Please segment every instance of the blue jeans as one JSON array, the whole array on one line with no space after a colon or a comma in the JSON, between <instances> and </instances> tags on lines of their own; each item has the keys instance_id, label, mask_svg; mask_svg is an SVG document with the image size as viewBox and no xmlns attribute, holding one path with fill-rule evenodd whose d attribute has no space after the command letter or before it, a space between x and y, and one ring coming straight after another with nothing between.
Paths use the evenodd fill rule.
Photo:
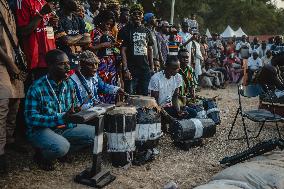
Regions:
<instances>
[{"instance_id":1,"label":"blue jeans","mask_svg":"<svg viewBox=\"0 0 284 189\"><path fill-rule=\"evenodd\" d=\"M77 151L85 147L93 145L95 134L95 127L87 125L79 125L76 127L64 130L59 129L53 130L49 128L38 128L34 129L30 137L28 138L32 145L32 146L41 151L44 158L48 160L54 160L65 155L70 151L71 152Z\"/></svg>"}]
</instances>

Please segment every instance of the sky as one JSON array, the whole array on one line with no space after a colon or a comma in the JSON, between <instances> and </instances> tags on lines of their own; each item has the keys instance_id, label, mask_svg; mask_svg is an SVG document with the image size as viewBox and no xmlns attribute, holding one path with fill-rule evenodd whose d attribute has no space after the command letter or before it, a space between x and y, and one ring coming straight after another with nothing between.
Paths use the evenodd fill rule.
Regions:
<instances>
[{"instance_id":1,"label":"sky","mask_svg":"<svg viewBox=\"0 0 284 189\"><path fill-rule=\"evenodd\" d=\"M284 2L279 0L278 0L277 5L279 7L280 7L284 8Z\"/></svg>"}]
</instances>

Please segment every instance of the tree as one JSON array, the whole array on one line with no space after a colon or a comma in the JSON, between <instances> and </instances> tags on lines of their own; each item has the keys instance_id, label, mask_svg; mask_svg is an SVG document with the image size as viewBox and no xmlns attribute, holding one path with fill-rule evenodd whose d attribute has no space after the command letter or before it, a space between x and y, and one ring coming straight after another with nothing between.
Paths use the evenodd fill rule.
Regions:
<instances>
[{"instance_id":1,"label":"tree","mask_svg":"<svg viewBox=\"0 0 284 189\"><path fill-rule=\"evenodd\" d=\"M247 33L251 35L266 34L281 34L284 29L284 23L281 21L284 20L284 9L277 9L273 1L265 0L223 0L176 0L175 14L175 23L179 23L183 17L190 17L190 13L196 13L201 27L201 32L208 28L212 31L219 33L223 31L226 26L229 25L236 29L241 26L245 31ZM158 0L154 1L148 0L142 0L140 1L145 8L145 12L153 12L163 19L169 20L170 14L171 0Z\"/></svg>"}]
</instances>

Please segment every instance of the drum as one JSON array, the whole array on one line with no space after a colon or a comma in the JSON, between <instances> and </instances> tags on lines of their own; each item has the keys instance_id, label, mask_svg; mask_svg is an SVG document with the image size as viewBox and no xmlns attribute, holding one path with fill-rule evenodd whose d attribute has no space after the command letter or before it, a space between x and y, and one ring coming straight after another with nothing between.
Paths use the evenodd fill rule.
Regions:
<instances>
[{"instance_id":1,"label":"drum","mask_svg":"<svg viewBox=\"0 0 284 189\"><path fill-rule=\"evenodd\" d=\"M71 122L76 123L85 123L91 120L100 115L102 115L106 113L106 112L111 110L114 109L115 105L113 104L100 104L96 106L86 110L83 110L77 113L72 115L70 119L71 119Z\"/></svg>"},{"instance_id":2,"label":"drum","mask_svg":"<svg viewBox=\"0 0 284 189\"><path fill-rule=\"evenodd\" d=\"M197 114L196 118L200 119L204 119L207 118L206 112L203 106L203 102L202 100L198 100L196 103L192 104L188 104L188 107L191 108L195 109L197 113Z\"/></svg>"},{"instance_id":3,"label":"drum","mask_svg":"<svg viewBox=\"0 0 284 189\"><path fill-rule=\"evenodd\" d=\"M136 116L137 110L133 107L117 107L107 113L105 119L105 129L106 131L108 144L107 147L108 152L110 152L112 163L113 166L118 167L124 166L132 162L133 156L133 151L135 151L135 142Z\"/></svg>"},{"instance_id":4,"label":"drum","mask_svg":"<svg viewBox=\"0 0 284 189\"><path fill-rule=\"evenodd\" d=\"M162 135L161 126L161 115L157 108L158 106L156 102L155 98L147 96L136 96L134 95L129 97L127 101L130 105L135 106L137 111L136 132L136 146L138 150L143 150L155 148L158 144L159 140Z\"/></svg>"},{"instance_id":5,"label":"drum","mask_svg":"<svg viewBox=\"0 0 284 189\"><path fill-rule=\"evenodd\" d=\"M195 119L180 120L176 120L171 127L171 135L174 141L177 142L181 142L187 140L197 139L202 138L207 138L212 137L215 135L216 131L216 126L213 120L211 119L199 119L193 118Z\"/></svg>"},{"instance_id":6,"label":"drum","mask_svg":"<svg viewBox=\"0 0 284 189\"><path fill-rule=\"evenodd\" d=\"M206 112L208 118L212 119L215 123L217 125L219 125L221 122L220 114L220 110L218 109L216 101L213 99L204 99L203 102L203 107L205 108Z\"/></svg>"}]
</instances>

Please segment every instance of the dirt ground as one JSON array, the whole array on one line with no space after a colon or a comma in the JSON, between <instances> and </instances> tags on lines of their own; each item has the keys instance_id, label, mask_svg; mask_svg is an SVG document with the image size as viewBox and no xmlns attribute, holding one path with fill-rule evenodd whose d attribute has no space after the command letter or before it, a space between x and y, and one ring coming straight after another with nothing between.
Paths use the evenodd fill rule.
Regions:
<instances>
[{"instance_id":1,"label":"dirt ground","mask_svg":"<svg viewBox=\"0 0 284 189\"><path fill-rule=\"evenodd\" d=\"M212 138L204 140L204 146L195 148L188 151L183 151L174 146L169 136L164 135L160 141L159 149L161 154L152 162L140 167L133 166L128 169L118 168L112 168L108 162L104 162L104 167L111 170L116 177L115 181L105 188L110 189L134 189L138 188L149 189L159 189L171 181L175 182L181 189L189 189L208 182L212 176L223 169L218 163L224 156L233 154L246 148L245 141L227 141L228 132L237 108L238 102L237 90L236 86L229 86L225 89L221 89L217 91L207 90L202 90L200 95L207 97L211 97L218 96L218 105L221 111L222 120L222 124L218 126L216 135ZM21 188L25 189L42 188L40 189L51 188L55 189L60 188L69 188L73 189L82 188L89 188L84 186L76 184L72 180L75 174L79 173L91 164L91 156L88 152L76 154L73 164L57 164L56 171L48 172L39 170L32 161L32 151L25 155L7 151L8 155L10 168L10 172L8 176L0 178L0 188L15 189ZM266 138L271 138L277 136L276 129L274 125L267 125L259 139L252 142L258 142ZM258 99L251 99L243 103L248 107L256 107L258 104ZM259 126L248 121L249 129L253 134ZM240 135L244 133L240 125L240 118L237 122L237 128L235 133Z\"/></svg>"}]
</instances>

